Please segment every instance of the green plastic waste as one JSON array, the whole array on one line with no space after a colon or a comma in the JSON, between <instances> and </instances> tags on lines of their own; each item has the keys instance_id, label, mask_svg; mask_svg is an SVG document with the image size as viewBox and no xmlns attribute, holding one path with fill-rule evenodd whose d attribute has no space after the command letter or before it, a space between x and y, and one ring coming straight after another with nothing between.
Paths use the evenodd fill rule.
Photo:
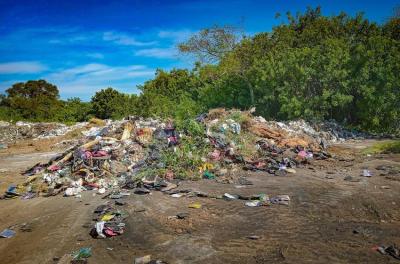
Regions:
<instances>
[{"instance_id":1,"label":"green plastic waste","mask_svg":"<svg viewBox=\"0 0 400 264\"><path fill-rule=\"evenodd\" d=\"M78 260L87 258L91 257L92 253L91 252L91 248L81 248L78 252L74 253L74 260Z\"/></svg>"},{"instance_id":2,"label":"green plastic waste","mask_svg":"<svg viewBox=\"0 0 400 264\"><path fill-rule=\"evenodd\" d=\"M215 179L215 175L212 173L206 170L203 174L204 178L209 179Z\"/></svg>"}]
</instances>

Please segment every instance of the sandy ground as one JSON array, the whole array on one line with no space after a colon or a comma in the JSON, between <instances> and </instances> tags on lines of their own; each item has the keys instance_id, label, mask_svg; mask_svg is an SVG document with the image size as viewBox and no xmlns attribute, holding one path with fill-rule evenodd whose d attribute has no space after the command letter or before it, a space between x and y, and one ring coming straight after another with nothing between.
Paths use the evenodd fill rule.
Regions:
<instances>
[{"instance_id":1,"label":"sandy ground","mask_svg":"<svg viewBox=\"0 0 400 264\"><path fill-rule=\"evenodd\" d=\"M229 201L209 198L174 198L156 191L149 195L132 195L126 198L127 205L121 207L129 213L126 231L122 236L105 239L94 239L88 235L92 222L93 211L97 206L111 201L89 191L82 193L82 198L67 198L60 196L27 200L0 200L0 230L12 226L17 233L14 238L0 239L0 263L58 263L67 263L68 255L82 247L91 247L93 256L89 258L89 263L133 263L134 258L150 254L153 259L159 259L171 263L398 263L399 261L387 256L383 256L372 249L375 245L400 243L400 195L400 175L395 173L390 175L375 169L379 165L400 166L400 155L378 155L367 157L358 153L360 149L374 142L366 141L353 144L338 145L331 149L338 156L332 161L317 161L309 168L297 168L297 173L279 177L257 172L239 172L254 184L243 188L236 188L234 184L224 184L211 180L204 180L196 182L183 182L179 188L202 191L212 194L252 194L265 193L269 195L288 194L291 198L291 205L273 205L265 207L247 207L242 200ZM4 190L11 182L23 182L23 177L18 173L39 161L46 161L54 152L25 151L12 151L0 153L0 190ZM180 212L189 212L189 218L181 220L170 218ZM369 168L374 175L369 178L359 176L363 168ZM203 208L191 209L187 206L194 202L200 202ZM357 181L344 181L349 174ZM256 235L260 239L252 240L246 237Z\"/></svg>"}]
</instances>

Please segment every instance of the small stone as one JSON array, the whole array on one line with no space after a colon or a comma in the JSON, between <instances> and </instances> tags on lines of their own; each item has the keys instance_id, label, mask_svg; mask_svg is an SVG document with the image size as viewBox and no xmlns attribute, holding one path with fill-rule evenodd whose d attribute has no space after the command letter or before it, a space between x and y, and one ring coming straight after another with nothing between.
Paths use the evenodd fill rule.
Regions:
<instances>
[{"instance_id":1,"label":"small stone","mask_svg":"<svg viewBox=\"0 0 400 264\"><path fill-rule=\"evenodd\" d=\"M181 213L179 213L175 216L179 219L184 219L188 217L189 215L189 213L185 212Z\"/></svg>"},{"instance_id":2,"label":"small stone","mask_svg":"<svg viewBox=\"0 0 400 264\"><path fill-rule=\"evenodd\" d=\"M151 255L146 255L146 256L135 258L134 263L135 264L146 264L150 263L151 259Z\"/></svg>"},{"instance_id":3,"label":"small stone","mask_svg":"<svg viewBox=\"0 0 400 264\"><path fill-rule=\"evenodd\" d=\"M126 203L126 202L119 200L115 200L115 204L121 206L125 205Z\"/></svg>"},{"instance_id":4,"label":"small stone","mask_svg":"<svg viewBox=\"0 0 400 264\"><path fill-rule=\"evenodd\" d=\"M245 237L251 240L257 240L261 238L261 237L256 235L253 235Z\"/></svg>"},{"instance_id":5,"label":"small stone","mask_svg":"<svg viewBox=\"0 0 400 264\"><path fill-rule=\"evenodd\" d=\"M141 194L139 195L149 194L150 192L151 191L145 188L136 188L134 191L135 194Z\"/></svg>"}]
</instances>

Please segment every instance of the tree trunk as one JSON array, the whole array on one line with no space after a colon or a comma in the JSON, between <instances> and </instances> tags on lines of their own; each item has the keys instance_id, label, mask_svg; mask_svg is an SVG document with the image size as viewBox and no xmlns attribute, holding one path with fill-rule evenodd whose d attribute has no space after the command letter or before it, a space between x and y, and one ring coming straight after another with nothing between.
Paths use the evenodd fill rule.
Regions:
<instances>
[{"instance_id":1,"label":"tree trunk","mask_svg":"<svg viewBox=\"0 0 400 264\"><path fill-rule=\"evenodd\" d=\"M254 105L254 90L251 84L248 84L250 96L251 103L251 107L255 106Z\"/></svg>"}]
</instances>

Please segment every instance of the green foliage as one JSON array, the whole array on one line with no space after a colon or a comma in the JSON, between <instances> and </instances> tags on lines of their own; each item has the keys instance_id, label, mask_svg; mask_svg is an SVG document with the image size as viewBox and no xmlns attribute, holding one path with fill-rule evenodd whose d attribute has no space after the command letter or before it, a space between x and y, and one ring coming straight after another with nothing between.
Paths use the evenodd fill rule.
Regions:
<instances>
[{"instance_id":1,"label":"green foliage","mask_svg":"<svg viewBox=\"0 0 400 264\"><path fill-rule=\"evenodd\" d=\"M115 119L120 119L128 115L133 114L136 108L137 98L135 95L128 95L121 93L116 90L112 88L106 88L108 89L103 89L95 94L92 98L91 102L93 114L97 117L102 119L106 119L110 118Z\"/></svg>"},{"instance_id":2,"label":"green foliage","mask_svg":"<svg viewBox=\"0 0 400 264\"><path fill-rule=\"evenodd\" d=\"M91 116L90 114L91 110L91 106L90 103L84 102L83 102L78 98L71 98L66 101L63 101L63 106L61 110L57 113L57 121L64 122L80 122L89 120Z\"/></svg>"},{"instance_id":3,"label":"green foliage","mask_svg":"<svg viewBox=\"0 0 400 264\"><path fill-rule=\"evenodd\" d=\"M363 153L368 154L390 153L400 153L400 140L394 140L392 141L387 141L375 143L373 146L366 148L363 152Z\"/></svg>"},{"instance_id":4,"label":"green foliage","mask_svg":"<svg viewBox=\"0 0 400 264\"><path fill-rule=\"evenodd\" d=\"M196 179L201 178L202 175L199 172L199 167L203 164L202 157L206 157L211 150L210 145L205 143L203 137L190 136L186 136L182 138L181 137L179 146L177 146L176 151L172 151L169 149L164 150L161 154L161 160L165 165L167 169L174 171L175 174L174 177L183 179L187 178Z\"/></svg>"},{"instance_id":5,"label":"green foliage","mask_svg":"<svg viewBox=\"0 0 400 264\"><path fill-rule=\"evenodd\" d=\"M144 85L139 87L142 92L139 98L138 105L138 115L146 117L150 116L162 118L175 117L178 123L182 121L198 114L202 109L200 105L196 100L198 96L197 89L197 77L192 73L187 70L173 70L169 72L158 70L154 79L146 82Z\"/></svg>"},{"instance_id":6,"label":"green foliage","mask_svg":"<svg viewBox=\"0 0 400 264\"><path fill-rule=\"evenodd\" d=\"M175 121L178 126L183 124L184 122L188 120L193 120L190 118L193 118L202 111L200 107L194 100L187 96L182 96L178 105L177 104L174 113L174 115ZM184 127L183 125L182 128Z\"/></svg>"},{"instance_id":7,"label":"green foliage","mask_svg":"<svg viewBox=\"0 0 400 264\"><path fill-rule=\"evenodd\" d=\"M200 123L195 121L194 119L190 118L191 119L187 119L183 120L177 119L176 126L179 131L184 131L185 133L186 134L193 137L200 137L204 136L204 126Z\"/></svg>"},{"instance_id":8,"label":"green foliage","mask_svg":"<svg viewBox=\"0 0 400 264\"><path fill-rule=\"evenodd\" d=\"M46 121L54 119L57 112L61 107L61 104L59 100L59 92L57 87L43 80L39 80L37 81L29 81L25 83L17 83L8 89L6 91L8 97L3 97L1 104L9 108L9 110L2 111L4 116L4 112L11 114L8 119L14 118L19 119L37 121L46 120Z\"/></svg>"}]
</instances>

